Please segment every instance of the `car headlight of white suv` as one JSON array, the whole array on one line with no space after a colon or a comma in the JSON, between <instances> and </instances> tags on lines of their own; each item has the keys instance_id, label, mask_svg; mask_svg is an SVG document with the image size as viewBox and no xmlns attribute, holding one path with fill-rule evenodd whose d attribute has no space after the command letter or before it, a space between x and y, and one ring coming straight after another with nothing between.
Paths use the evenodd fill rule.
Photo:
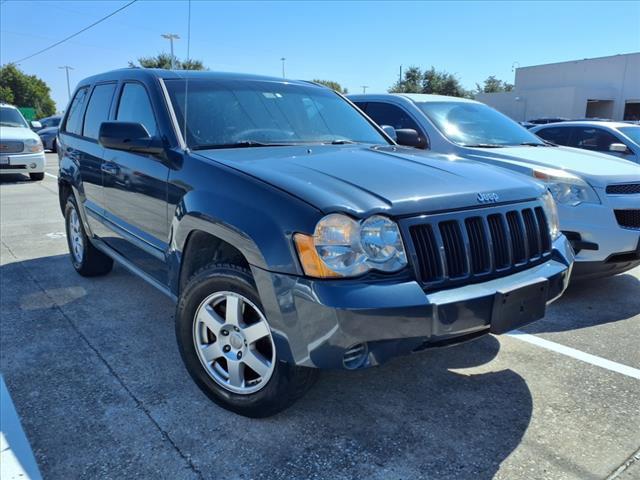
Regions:
<instances>
[{"instance_id":1,"label":"car headlight of white suv","mask_svg":"<svg viewBox=\"0 0 640 480\"><path fill-rule=\"evenodd\" d=\"M44 151L43 145L41 140L39 139L25 139L24 142L25 150L32 153L39 153L43 151Z\"/></svg>"},{"instance_id":2,"label":"car headlight of white suv","mask_svg":"<svg viewBox=\"0 0 640 480\"><path fill-rule=\"evenodd\" d=\"M399 227L393 220L381 215L374 215L358 222L347 215L335 213L325 216L317 223L313 236L298 233L294 237L300 260L306 275L320 278L337 277L353 277L371 270L390 272L398 271L407 265L407 259Z\"/></svg>"},{"instance_id":3,"label":"car headlight of white suv","mask_svg":"<svg viewBox=\"0 0 640 480\"><path fill-rule=\"evenodd\" d=\"M534 177L544 182L553 196L556 202L563 205L576 206L582 203L586 203L601 204L600 200L595 190L585 181L577 176L562 170L542 167L536 167L532 172Z\"/></svg>"}]
</instances>

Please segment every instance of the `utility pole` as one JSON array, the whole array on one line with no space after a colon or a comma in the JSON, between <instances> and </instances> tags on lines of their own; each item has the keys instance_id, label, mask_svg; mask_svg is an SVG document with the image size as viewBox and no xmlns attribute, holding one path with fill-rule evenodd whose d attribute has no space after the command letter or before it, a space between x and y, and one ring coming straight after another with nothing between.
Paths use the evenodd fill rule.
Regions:
<instances>
[{"instance_id":1,"label":"utility pole","mask_svg":"<svg viewBox=\"0 0 640 480\"><path fill-rule=\"evenodd\" d=\"M399 70L399 83L403 82L402 81L402 65L400 65Z\"/></svg>"},{"instance_id":2,"label":"utility pole","mask_svg":"<svg viewBox=\"0 0 640 480\"><path fill-rule=\"evenodd\" d=\"M67 65L58 67L60 69L64 69L66 72L66 78L68 94L68 98L70 101L71 97L70 84L69 71L74 69L73 67Z\"/></svg>"},{"instance_id":3,"label":"utility pole","mask_svg":"<svg viewBox=\"0 0 640 480\"><path fill-rule=\"evenodd\" d=\"M280 59L282 63L282 77L285 78L285 63L286 59L287 58L283 57Z\"/></svg>"},{"instance_id":4,"label":"utility pole","mask_svg":"<svg viewBox=\"0 0 640 480\"><path fill-rule=\"evenodd\" d=\"M161 34L161 38L162 37L169 40L170 42L171 67L172 70L176 69L175 68L174 44L173 41L181 38L179 36L178 34L174 34L168 33L170 34Z\"/></svg>"},{"instance_id":5,"label":"utility pole","mask_svg":"<svg viewBox=\"0 0 640 480\"><path fill-rule=\"evenodd\" d=\"M363 90L363 94L366 94L366 89L370 87L368 86L365 85L361 86Z\"/></svg>"}]
</instances>

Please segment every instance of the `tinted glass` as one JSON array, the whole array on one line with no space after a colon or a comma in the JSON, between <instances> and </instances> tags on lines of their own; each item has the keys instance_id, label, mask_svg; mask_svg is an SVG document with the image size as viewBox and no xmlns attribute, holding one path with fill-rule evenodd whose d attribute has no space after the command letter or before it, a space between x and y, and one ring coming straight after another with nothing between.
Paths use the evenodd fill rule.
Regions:
<instances>
[{"instance_id":1,"label":"tinted glass","mask_svg":"<svg viewBox=\"0 0 640 480\"><path fill-rule=\"evenodd\" d=\"M635 143L639 145L640 145L640 126L630 126L628 127L623 127L619 128L619 131L628 137Z\"/></svg>"},{"instance_id":2,"label":"tinted glass","mask_svg":"<svg viewBox=\"0 0 640 480\"><path fill-rule=\"evenodd\" d=\"M367 115L375 121L379 125L387 125L392 127L395 129L413 129L419 132L421 131L415 121L406 113L400 108L391 104L376 102L369 102L366 111Z\"/></svg>"},{"instance_id":3,"label":"tinted glass","mask_svg":"<svg viewBox=\"0 0 640 480\"><path fill-rule=\"evenodd\" d=\"M483 104L460 102L416 102L416 104L445 136L452 141L463 146L489 147L496 146L515 146L528 143L543 144L541 139L517 123L501 113Z\"/></svg>"},{"instance_id":4,"label":"tinted glass","mask_svg":"<svg viewBox=\"0 0 640 480\"><path fill-rule=\"evenodd\" d=\"M8 127L21 127L28 128L28 125L21 113L17 109L13 108L4 107L0 107L0 125Z\"/></svg>"},{"instance_id":5,"label":"tinted glass","mask_svg":"<svg viewBox=\"0 0 640 480\"><path fill-rule=\"evenodd\" d=\"M82 126L82 115L84 103L88 90L88 86L77 91L70 106L65 126L65 131L70 133L81 134Z\"/></svg>"},{"instance_id":6,"label":"tinted glass","mask_svg":"<svg viewBox=\"0 0 640 480\"><path fill-rule=\"evenodd\" d=\"M613 143L621 143L619 139L605 130L599 128L585 127L579 127L575 129L574 143L576 147L589 150L608 152L609 150L609 146Z\"/></svg>"},{"instance_id":7,"label":"tinted glass","mask_svg":"<svg viewBox=\"0 0 640 480\"><path fill-rule=\"evenodd\" d=\"M152 106L146 90L141 84L135 83L126 83L120 98L117 116L117 120L131 122L135 122L143 124L151 136L155 136L158 130Z\"/></svg>"},{"instance_id":8,"label":"tinted glass","mask_svg":"<svg viewBox=\"0 0 640 480\"><path fill-rule=\"evenodd\" d=\"M567 127L549 127L551 128L546 128L534 133L544 139L555 144L560 145L569 145L569 140L570 134L572 129Z\"/></svg>"},{"instance_id":9,"label":"tinted glass","mask_svg":"<svg viewBox=\"0 0 640 480\"><path fill-rule=\"evenodd\" d=\"M185 95L185 80L167 80L166 84L180 125L184 129L185 96L189 99L186 103L187 118L185 139L191 148L222 148L250 142L256 143L279 144L321 143L336 141L349 141L376 144L387 144L386 140L358 111L334 92L329 89L285 83L260 81L243 81L189 80L188 85L188 95Z\"/></svg>"},{"instance_id":10,"label":"tinted glass","mask_svg":"<svg viewBox=\"0 0 640 480\"><path fill-rule=\"evenodd\" d=\"M98 137L100 125L108 119L111 102L115 88L115 84L103 84L95 87L90 97L88 105L86 110L83 131L83 135L90 138L97 139Z\"/></svg>"}]
</instances>

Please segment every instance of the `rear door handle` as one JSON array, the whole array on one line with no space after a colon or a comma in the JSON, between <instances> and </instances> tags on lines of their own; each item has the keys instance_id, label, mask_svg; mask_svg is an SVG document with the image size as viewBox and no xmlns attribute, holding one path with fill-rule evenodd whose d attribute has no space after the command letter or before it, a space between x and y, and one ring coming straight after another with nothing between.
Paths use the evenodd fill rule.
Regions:
<instances>
[{"instance_id":1,"label":"rear door handle","mask_svg":"<svg viewBox=\"0 0 640 480\"><path fill-rule=\"evenodd\" d=\"M101 171L106 174L113 175L117 175L119 170L118 166L112 163L103 163L101 166Z\"/></svg>"}]
</instances>

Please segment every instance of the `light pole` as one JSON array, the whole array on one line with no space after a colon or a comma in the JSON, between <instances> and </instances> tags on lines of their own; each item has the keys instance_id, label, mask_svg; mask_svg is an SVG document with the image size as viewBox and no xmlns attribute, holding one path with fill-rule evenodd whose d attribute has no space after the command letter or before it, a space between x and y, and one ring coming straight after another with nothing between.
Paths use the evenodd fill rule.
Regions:
<instances>
[{"instance_id":1,"label":"light pole","mask_svg":"<svg viewBox=\"0 0 640 480\"><path fill-rule=\"evenodd\" d=\"M69 101L71 97L70 88L69 70L73 70L73 67L67 65L58 67L60 69L64 69L66 72L66 78L68 94L68 97Z\"/></svg>"},{"instance_id":2,"label":"light pole","mask_svg":"<svg viewBox=\"0 0 640 480\"><path fill-rule=\"evenodd\" d=\"M285 78L285 63L286 59L287 58L283 57L280 59L282 63L282 77Z\"/></svg>"},{"instance_id":3,"label":"light pole","mask_svg":"<svg viewBox=\"0 0 640 480\"><path fill-rule=\"evenodd\" d=\"M363 90L363 94L366 94L366 89L370 87L368 86L365 85L361 86Z\"/></svg>"},{"instance_id":4,"label":"light pole","mask_svg":"<svg viewBox=\"0 0 640 480\"><path fill-rule=\"evenodd\" d=\"M174 46L173 41L181 38L179 36L178 34L174 34L168 33L170 34L161 34L161 38L162 37L169 40L170 42L171 67L172 70L175 69L175 65Z\"/></svg>"}]
</instances>

